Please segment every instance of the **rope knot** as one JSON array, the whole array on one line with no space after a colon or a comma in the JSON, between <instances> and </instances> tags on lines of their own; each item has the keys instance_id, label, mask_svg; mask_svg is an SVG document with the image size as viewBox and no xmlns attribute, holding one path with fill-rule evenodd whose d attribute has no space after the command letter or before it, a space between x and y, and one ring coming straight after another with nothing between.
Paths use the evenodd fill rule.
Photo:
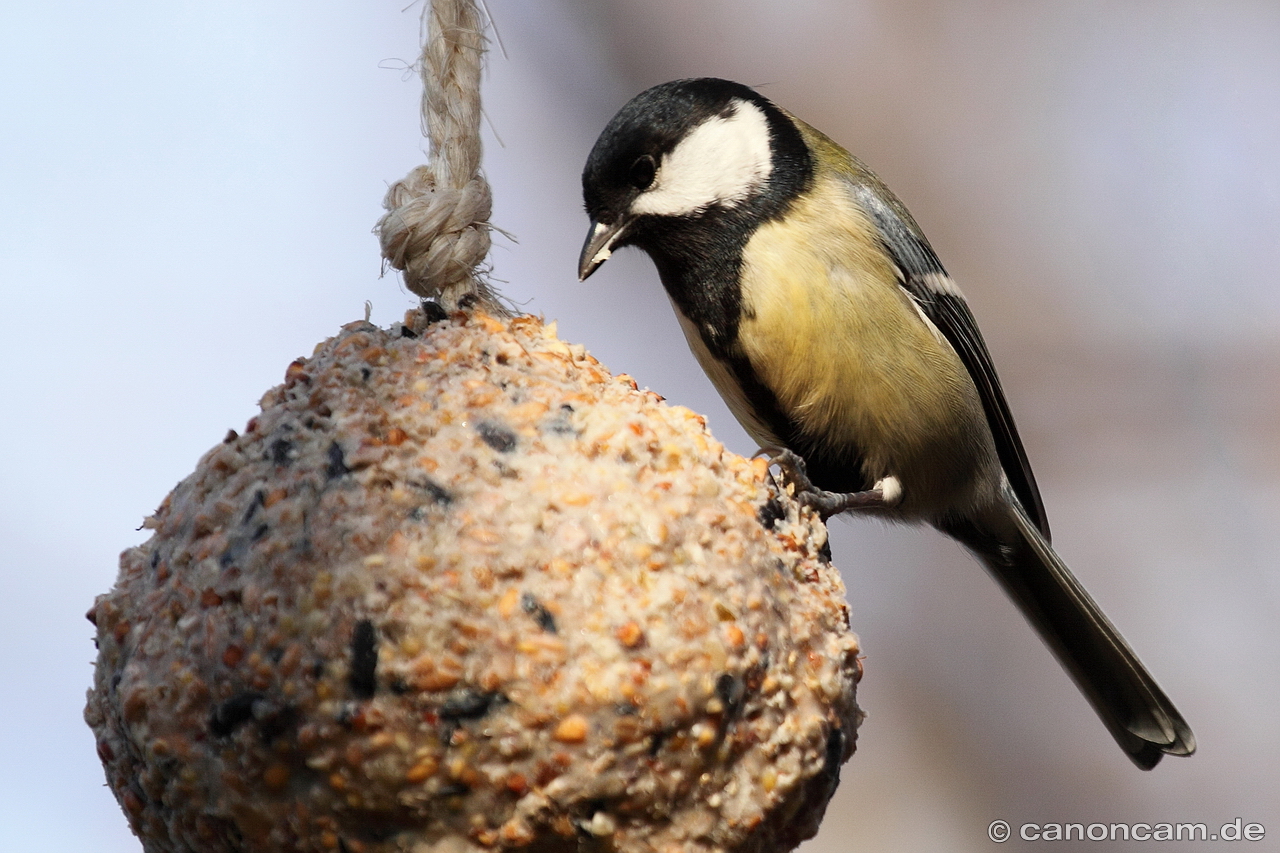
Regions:
<instances>
[{"instance_id":1,"label":"rope knot","mask_svg":"<svg viewBox=\"0 0 1280 853\"><path fill-rule=\"evenodd\" d=\"M430 145L429 164L417 167L390 187L382 204L387 211L375 227L386 263L403 273L406 288L422 298L436 298L447 311L475 305L499 316L509 313L480 273L491 244L489 219L493 202L489 186L480 172L480 74L484 48L483 25L474 0L433 0L424 9L425 36L419 70L423 82L422 117Z\"/></svg>"},{"instance_id":2,"label":"rope knot","mask_svg":"<svg viewBox=\"0 0 1280 853\"><path fill-rule=\"evenodd\" d=\"M450 309L458 306L459 300L468 293L488 289L475 280L475 269L484 262L491 244L489 219L492 206L491 191L486 180L477 173L458 190L442 185L431 165L417 166L407 176L390 187L383 202L386 213L379 222L376 230L380 240L383 256L392 267L403 272L405 284L410 291L423 298L437 297Z\"/></svg>"}]
</instances>

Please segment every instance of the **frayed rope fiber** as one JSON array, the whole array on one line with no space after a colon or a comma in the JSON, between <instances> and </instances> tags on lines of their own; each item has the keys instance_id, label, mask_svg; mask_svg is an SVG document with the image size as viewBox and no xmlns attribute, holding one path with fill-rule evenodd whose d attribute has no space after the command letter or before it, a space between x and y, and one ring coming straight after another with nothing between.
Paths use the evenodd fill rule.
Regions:
<instances>
[{"instance_id":1,"label":"frayed rope fiber","mask_svg":"<svg viewBox=\"0 0 1280 853\"><path fill-rule=\"evenodd\" d=\"M479 87L485 44L482 19L474 0L434 0L424 10L425 37L419 67L423 83L422 120L429 143L429 163L418 167L390 187L382 204L387 211L375 227L386 262L402 272L407 289L422 298L436 298L447 310L476 306L498 316L509 313L477 271L489 253L492 198L487 180L480 174L481 146L479 134L481 114Z\"/></svg>"}]
</instances>

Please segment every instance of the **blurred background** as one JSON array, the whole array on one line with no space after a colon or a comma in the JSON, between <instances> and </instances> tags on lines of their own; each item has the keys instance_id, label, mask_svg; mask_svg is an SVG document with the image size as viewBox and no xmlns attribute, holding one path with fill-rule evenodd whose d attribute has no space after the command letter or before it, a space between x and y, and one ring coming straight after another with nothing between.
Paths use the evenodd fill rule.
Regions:
<instances>
[{"instance_id":1,"label":"blurred background","mask_svg":"<svg viewBox=\"0 0 1280 853\"><path fill-rule=\"evenodd\" d=\"M859 699L869 714L821 833L805 851L987 850L990 821L1029 822L1261 822L1269 835L1250 849L1280 849L1280 571L1280 286L1280 4L1247 0L1042 3L923 0L625 0L487 0L498 31L486 81L486 170L497 200L493 221L517 240L496 239L493 276L520 308L559 320L561 335L670 399L706 414L718 437L740 453L754 450L694 363L647 257L624 251L584 286L573 274L586 223L579 200L579 170L597 133L621 103L651 83L709 74L746 81L862 156L904 199L969 297L1001 372L1045 497L1058 547L1194 726L1201 752L1142 774L1123 757L1069 681L983 571L954 544L929 531L837 520L832 543L868 659ZM145 538L135 527L229 428L241 428L290 361L371 307L375 323L392 324L414 301L394 276L382 277L373 227L386 186L422 160L417 81L405 68L416 58L419 6L348 2L100 3L6 3L0 14L0 398L7 401L1 426L0 537L5 549L0 599L0 822L7 850L121 853L140 850L107 788L81 713L94 655L86 608L113 584L118 551ZM1081 842L1054 849L1147 849L1149 845Z\"/></svg>"}]
</instances>

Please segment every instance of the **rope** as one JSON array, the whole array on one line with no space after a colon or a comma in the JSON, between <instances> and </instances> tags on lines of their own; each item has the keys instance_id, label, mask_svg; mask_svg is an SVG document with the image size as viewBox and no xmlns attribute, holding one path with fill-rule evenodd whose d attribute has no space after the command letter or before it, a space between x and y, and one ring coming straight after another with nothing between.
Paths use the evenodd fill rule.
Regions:
<instances>
[{"instance_id":1,"label":"rope","mask_svg":"<svg viewBox=\"0 0 1280 853\"><path fill-rule=\"evenodd\" d=\"M375 227L386 263L402 271L407 288L421 298L436 298L448 311L475 306L502 316L508 312L489 285L479 277L490 246L491 191L480 171L480 81L485 43L482 20L475 0L427 0L422 16L426 36L418 65L423 83L422 110L423 130L429 141L428 164L414 168L405 178L390 187L382 204L387 212Z\"/></svg>"}]
</instances>

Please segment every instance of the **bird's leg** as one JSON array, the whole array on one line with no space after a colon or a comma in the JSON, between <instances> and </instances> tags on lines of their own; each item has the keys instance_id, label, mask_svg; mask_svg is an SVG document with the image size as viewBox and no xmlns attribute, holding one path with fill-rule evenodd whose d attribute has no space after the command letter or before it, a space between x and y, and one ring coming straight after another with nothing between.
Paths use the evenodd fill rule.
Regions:
<instances>
[{"instance_id":1,"label":"bird's leg","mask_svg":"<svg viewBox=\"0 0 1280 853\"><path fill-rule=\"evenodd\" d=\"M901 496L901 486L896 477L887 477L879 481L870 490L848 493L840 493L823 490L814 485L808 476L804 459L788 448L772 448L763 448L760 452L770 457L772 464L776 464L794 487L796 499L802 504L812 507L824 522L833 515L852 510L886 508L896 504Z\"/></svg>"}]
</instances>

